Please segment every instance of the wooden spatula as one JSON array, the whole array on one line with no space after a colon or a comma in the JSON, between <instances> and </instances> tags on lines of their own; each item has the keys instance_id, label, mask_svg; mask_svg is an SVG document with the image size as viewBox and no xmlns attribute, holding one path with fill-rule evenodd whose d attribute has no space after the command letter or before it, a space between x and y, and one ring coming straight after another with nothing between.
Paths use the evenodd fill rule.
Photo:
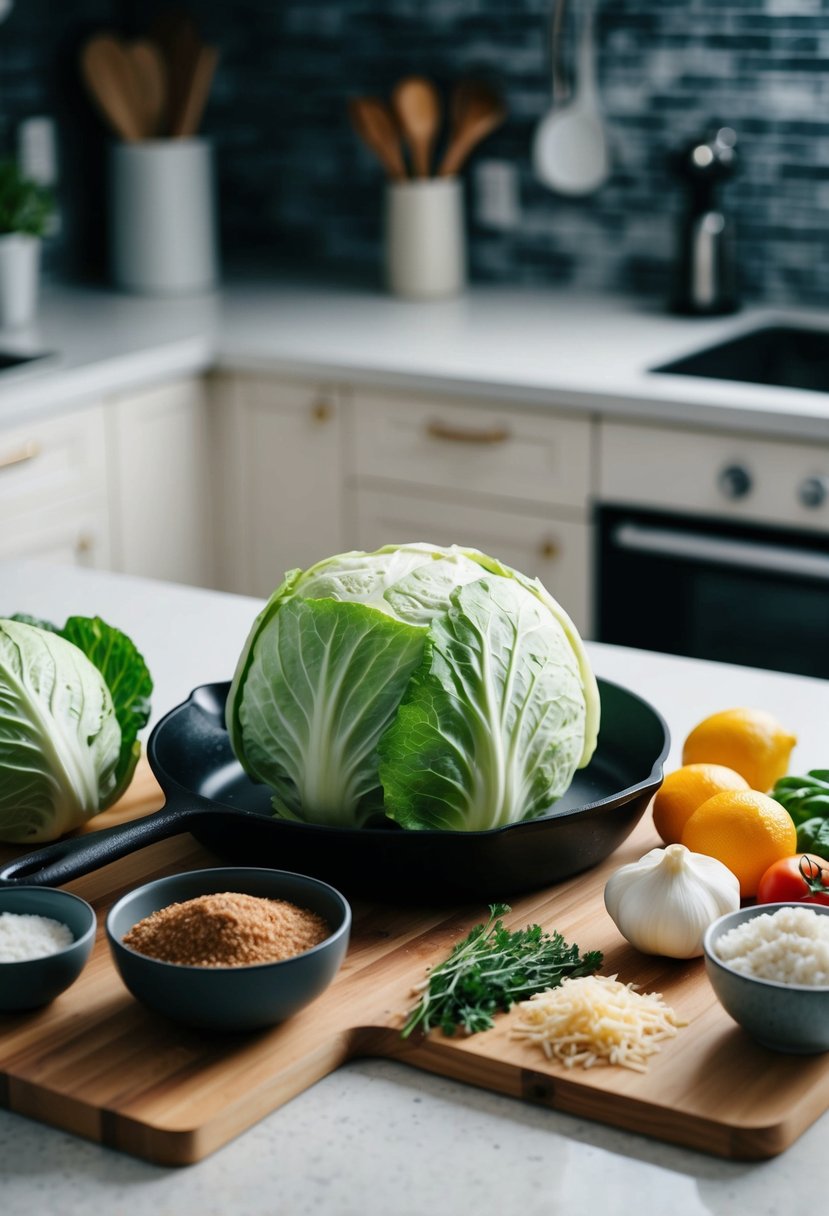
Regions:
<instances>
[{"instance_id":1,"label":"wooden spatula","mask_svg":"<svg viewBox=\"0 0 829 1216\"><path fill-rule=\"evenodd\" d=\"M144 134L141 115L141 108L134 89L132 64L123 44L114 36L102 34L92 37L84 46L81 53L81 72L87 88L94 102L115 133L126 141L142 140Z\"/></svg>"},{"instance_id":2,"label":"wooden spatula","mask_svg":"<svg viewBox=\"0 0 829 1216\"><path fill-rule=\"evenodd\" d=\"M438 170L438 176L451 176L459 171L476 145L503 123L506 116L506 109L499 94L486 83L469 80L458 83L452 99L452 127L449 142Z\"/></svg>"},{"instance_id":3,"label":"wooden spatula","mask_svg":"<svg viewBox=\"0 0 829 1216\"><path fill-rule=\"evenodd\" d=\"M147 39L142 39L127 45L125 49L132 68L133 85L140 109L140 115L144 138L152 138L158 136L161 132L166 110L167 94L167 69L161 52L156 44Z\"/></svg>"},{"instance_id":4,"label":"wooden spatula","mask_svg":"<svg viewBox=\"0 0 829 1216\"><path fill-rule=\"evenodd\" d=\"M348 111L354 129L380 161L391 179L397 181L404 180L407 175L401 147L399 133L392 113L386 103L379 99L371 97L351 98L348 103Z\"/></svg>"},{"instance_id":5,"label":"wooden spatula","mask_svg":"<svg viewBox=\"0 0 829 1216\"><path fill-rule=\"evenodd\" d=\"M187 87L182 98L180 111L172 118L170 133L173 138L190 138L197 133L209 94L219 57L218 48L201 45L199 49Z\"/></svg>"}]
</instances>

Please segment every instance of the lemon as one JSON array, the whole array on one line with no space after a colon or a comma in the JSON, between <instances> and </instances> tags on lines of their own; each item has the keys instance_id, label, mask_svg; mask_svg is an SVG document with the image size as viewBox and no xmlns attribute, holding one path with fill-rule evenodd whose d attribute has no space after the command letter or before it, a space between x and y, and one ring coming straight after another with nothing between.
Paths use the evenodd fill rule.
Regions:
<instances>
[{"instance_id":1,"label":"lemon","mask_svg":"<svg viewBox=\"0 0 829 1216\"><path fill-rule=\"evenodd\" d=\"M753 790L768 791L788 770L790 755L798 739L781 725L773 715L765 711L747 708L733 708L716 713L704 719L688 735L683 748L683 765L703 763L721 765L733 769L742 776Z\"/></svg>"},{"instance_id":2,"label":"lemon","mask_svg":"<svg viewBox=\"0 0 829 1216\"><path fill-rule=\"evenodd\" d=\"M797 834L794 824L787 811L773 799L754 789L721 792L708 799L690 816L682 832L681 843L692 851L709 855L720 861L738 877L742 898L755 896L761 877L772 863L797 852Z\"/></svg>"},{"instance_id":3,"label":"lemon","mask_svg":"<svg viewBox=\"0 0 829 1216\"><path fill-rule=\"evenodd\" d=\"M666 844L679 843L686 822L701 804L716 794L728 790L745 790L749 788L748 782L737 772L721 765L700 763L686 765L667 775L655 797L653 805L653 821L657 831Z\"/></svg>"}]
</instances>

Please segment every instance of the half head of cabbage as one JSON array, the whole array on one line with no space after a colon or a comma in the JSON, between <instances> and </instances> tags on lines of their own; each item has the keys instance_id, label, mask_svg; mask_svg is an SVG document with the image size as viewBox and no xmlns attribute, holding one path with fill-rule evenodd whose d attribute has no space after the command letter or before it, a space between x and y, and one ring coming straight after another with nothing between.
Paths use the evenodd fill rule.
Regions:
<instances>
[{"instance_id":1,"label":"half head of cabbage","mask_svg":"<svg viewBox=\"0 0 829 1216\"><path fill-rule=\"evenodd\" d=\"M17 843L40 843L54 840L112 804L128 786L140 755L138 734L149 718L152 681L143 659L130 639L100 618L70 617L61 631L49 622L37 622L32 618L0 619L0 840Z\"/></svg>"},{"instance_id":2,"label":"half head of cabbage","mask_svg":"<svg viewBox=\"0 0 829 1216\"><path fill-rule=\"evenodd\" d=\"M577 768L587 764L596 746L600 714L598 688L574 623L541 584L476 550L411 543L333 556L306 570L291 570L255 621L237 665L227 704L227 724L234 752L249 776L273 789L277 814L317 824L358 827L383 814L407 829L488 830L543 814L568 787Z\"/></svg>"}]
</instances>

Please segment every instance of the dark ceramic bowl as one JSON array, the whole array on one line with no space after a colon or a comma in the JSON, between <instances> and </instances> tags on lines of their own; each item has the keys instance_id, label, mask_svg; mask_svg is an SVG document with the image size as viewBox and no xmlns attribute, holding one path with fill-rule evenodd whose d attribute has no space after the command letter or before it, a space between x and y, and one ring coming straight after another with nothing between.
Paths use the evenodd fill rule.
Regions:
<instances>
[{"instance_id":1,"label":"dark ceramic bowl","mask_svg":"<svg viewBox=\"0 0 829 1216\"><path fill-rule=\"evenodd\" d=\"M753 906L725 914L708 927L703 942L706 971L717 996L727 1013L760 1044L773 1050L794 1054L811 1054L829 1051L829 987L808 986L776 982L741 974L716 956L716 942L728 931L762 914L771 914L786 906L807 907L821 916L829 916L829 907L820 905L788 904L779 903Z\"/></svg>"},{"instance_id":2,"label":"dark ceramic bowl","mask_svg":"<svg viewBox=\"0 0 829 1216\"><path fill-rule=\"evenodd\" d=\"M0 1012L12 1012L34 1009L47 1004L68 988L80 975L93 949L97 923L94 910L87 902L65 891L39 886L22 886L0 890L0 913L44 916L63 923L72 931L74 942L53 954L26 961L14 962L0 962Z\"/></svg>"},{"instance_id":3,"label":"dark ceramic bowl","mask_svg":"<svg viewBox=\"0 0 829 1216\"><path fill-rule=\"evenodd\" d=\"M320 994L334 978L345 956L350 935L351 911L348 902L336 889L318 880L278 869L222 867L182 873L148 883L124 895L108 913L106 929L113 959L123 981L134 997L150 1008L174 1020L205 1029L228 1031L247 1031L271 1026L289 1018ZM123 937L138 921L171 904L219 892L235 892L263 898L282 899L320 915L330 927L330 936L312 949L283 961L244 966L224 967L189 966L164 962L140 953L123 944Z\"/></svg>"}]
</instances>

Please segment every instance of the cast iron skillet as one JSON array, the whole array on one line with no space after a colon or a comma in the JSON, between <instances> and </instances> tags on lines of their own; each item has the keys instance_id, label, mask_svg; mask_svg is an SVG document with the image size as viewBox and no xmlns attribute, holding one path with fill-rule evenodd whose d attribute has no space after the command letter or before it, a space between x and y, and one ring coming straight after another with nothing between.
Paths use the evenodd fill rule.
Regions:
<instances>
[{"instance_id":1,"label":"cast iron skillet","mask_svg":"<svg viewBox=\"0 0 829 1216\"><path fill-rule=\"evenodd\" d=\"M670 738L664 720L648 703L618 685L599 680L602 714L599 746L589 766L577 773L570 788L545 817L484 832L405 831L396 827L344 829L274 819L268 788L249 781L232 753L223 717L229 683L202 685L157 724L148 741L148 761L166 796L164 809L136 821L58 842L0 867L0 884L60 885L155 841L188 831L221 858L234 863L273 866L319 877L358 894L424 903L446 896L489 900L548 885L593 866L613 851L631 832L660 783Z\"/></svg>"}]
</instances>

